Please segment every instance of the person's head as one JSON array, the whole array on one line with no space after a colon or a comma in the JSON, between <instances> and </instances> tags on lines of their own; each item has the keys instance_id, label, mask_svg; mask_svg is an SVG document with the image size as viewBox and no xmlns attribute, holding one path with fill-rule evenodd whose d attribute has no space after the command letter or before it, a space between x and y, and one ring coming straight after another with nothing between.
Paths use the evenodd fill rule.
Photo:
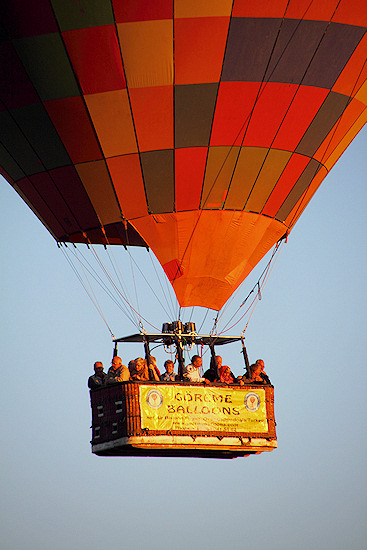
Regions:
<instances>
[{"instance_id":1,"label":"person's head","mask_svg":"<svg viewBox=\"0 0 367 550\"><path fill-rule=\"evenodd\" d=\"M135 359L135 368L137 372L143 371L145 366L146 362L143 358L139 357Z\"/></svg>"},{"instance_id":2,"label":"person's head","mask_svg":"<svg viewBox=\"0 0 367 550\"><path fill-rule=\"evenodd\" d=\"M198 355L194 355L191 359L191 361L192 365L196 368L200 368L202 365L202 360L200 356Z\"/></svg>"},{"instance_id":3,"label":"person's head","mask_svg":"<svg viewBox=\"0 0 367 550\"><path fill-rule=\"evenodd\" d=\"M221 367L220 372L221 377L229 377L231 375L231 371L229 366L225 365Z\"/></svg>"},{"instance_id":4,"label":"person's head","mask_svg":"<svg viewBox=\"0 0 367 550\"><path fill-rule=\"evenodd\" d=\"M222 365L222 357L218 355L216 355L217 365L218 369L220 369Z\"/></svg>"},{"instance_id":5,"label":"person's head","mask_svg":"<svg viewBox=\"0 0 367 550\"><path fill-rule=\"evenodd\" d=\"M157 361L155 357L154 356L150 356L149 359L149 364L155 366L157 366Z\"/></svg>"},{"instance_id":6,"label":"person's head","mask_svg":"<svg viewBox=\"0 0 367 550\"><path fill-rule=\"evenodd\" d=\"M116 370L121 367L122 363L122 359L118 356L114 356L116 357L113 357L112 362L111 364L114 370Z\"/></svg>"},{"instance_id":7,"label":"person's head","mask_svg":"<svg viewBox=\"0 0 367 550\"><path fill-rule=\"evenodd\" d=\"M262 366L260 364L256 363L250 366L253 378L254 377L256 377L260 375L262 371Z\"/></svg>"},{"instance_id":8,"label":"person's head","mask_svg":"<svg viewBox=\"0 0 367 550\"><path fill-rule=\"evenodd\" d=\"M257 361L256 359L256 364L260 366L261 367L261 371L264 370L264 361L262 359L258 359Z\"/></svg>"},{"instance_id":9,"label":"person's head","mask_svg":"<svg viewBox=\"0 0 367 550\"><path fill-rule=\"evenodd\" d=\"M103 363L98 361L94 363L94 371L97 376L101 376L103 372Z\"/></svg>"},{"instance_id":10,"label":"person's head","mask_svg":"<svg viewBox=\"0 0 367 550\"><path fill-rule=\"evenodd\" d=\"M173 373L174 369L174 364L172 360L166 360L164 364L165 369L168 374L169 374Z\"/></svg>"}]
</instances>

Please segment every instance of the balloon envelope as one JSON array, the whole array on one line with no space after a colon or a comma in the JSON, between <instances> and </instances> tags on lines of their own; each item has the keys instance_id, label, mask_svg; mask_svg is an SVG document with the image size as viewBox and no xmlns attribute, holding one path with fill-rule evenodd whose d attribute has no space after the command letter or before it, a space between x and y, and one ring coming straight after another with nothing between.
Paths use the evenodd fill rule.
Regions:
<instances>
[{"instance_id":1,"label":"balloon envelope","mask_svg":"<svg viewBox=\"0 0 367 550\"><path fill-rule=\"evenodd\" d=\"M151 247L164 269L182 306L199 305L219 310L251 270L282 236L290 231L325 176L367 120L367 4L361 0L251 2L242 0L191 0L162 1L105 0L81 3L68 0L39 0L35 4L24 0L13 0L2 8L0 144L0 164L4 175L58 241L121 244Z\"/></svg>"}]
</instances>

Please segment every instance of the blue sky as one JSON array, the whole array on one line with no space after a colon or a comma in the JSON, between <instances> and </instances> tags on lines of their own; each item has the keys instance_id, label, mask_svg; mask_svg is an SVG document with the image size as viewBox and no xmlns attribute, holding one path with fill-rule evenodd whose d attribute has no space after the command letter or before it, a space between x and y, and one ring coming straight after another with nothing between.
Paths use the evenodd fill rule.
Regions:
<instances>
[{"instance_id":1,"label":"blue sky","mask_svg":"<svg viewBox=\"0 0 367 550\"><path fill-rule=\"evenodd\" d=\"M366 440L367 398L366 356L367 204L367 130L361 132L328 176L295 227L281 253L245 334L251 361L262 356L275 387L278 450L258 456L228 461L195 459L141 458L100 458L90 454L90 407L86 382L95 360L101 359L108 368L113 350L109 333L53 239L6 181L0 180L0 203L2 224L1 253L1 279L3 375L2 386L1 518L2 546L5 550L84 549L96 550L106 546L130 548L171 549L202 548L239 550L249 546L278 550L339 549L360 550L366 543L367 445ZM106 302L106 310L113 332L118 336L136 332L121 311L115 311ZM158 324L169 320L145 290L139 299L143 311ZM234 346L223 352L224 359L238 375L244 369L239 349ZM239 300L245 297L261 271L260 267L239 293ZM145 250L137 259L144 270L151 274L152 266ZM120 348L124 362L140 353ZM157 354L160 363L166 358Z\"/></svg>"}]
</instances>

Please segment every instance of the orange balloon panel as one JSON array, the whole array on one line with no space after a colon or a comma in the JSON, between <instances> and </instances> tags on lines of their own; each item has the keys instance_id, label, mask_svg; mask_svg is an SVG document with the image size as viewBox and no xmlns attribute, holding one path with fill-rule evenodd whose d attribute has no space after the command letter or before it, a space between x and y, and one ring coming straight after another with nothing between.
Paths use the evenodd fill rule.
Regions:
<instances>
[{"instance_id":1,"label":"orange balloon panel","mask_svg":"<svg viewBox=\"0 0 367 550\"><path fill-rule=\"evenodd\" d=\"M11 0L1 11L3 38L0 51L0 169L57 241L150 246L162 265L182 306L202 305L218 310L268 250L284 235L290 231L326 175L367 120L367 4L361 0L262 0L254 3L247 0L178 0L142 1L109 0L81 3L58 0L37 0L30 9L28 0Z\"/></svg>"},{"instance_id":2,"label":"orange balloon panel","mask_svg":"<svg viewBox=\"0 0 367 550\"><path fill-rule=\"evenodd\" d=\"M284 225L276 220L254 213L219 210L215 212L209 211L184 212L145 217L135 221L135 225L141 235L145 236L148 243L152 248L170 280L180 303L207 307L215 310L225 303L234 291L261 259L284 234ZM192 226L195 226L195 231L192 235ZM171 238L167 239L168 234Z\"/></svg>"}]
</instances>

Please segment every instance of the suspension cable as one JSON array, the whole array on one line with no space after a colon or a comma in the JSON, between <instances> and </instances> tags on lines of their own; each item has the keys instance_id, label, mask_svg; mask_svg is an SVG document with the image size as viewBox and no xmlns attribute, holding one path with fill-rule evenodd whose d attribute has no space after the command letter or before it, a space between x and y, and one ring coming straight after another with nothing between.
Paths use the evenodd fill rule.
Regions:
<instances>
[{"instance_id":1,"label":"suspension cable","mask_svg":"<svg viewBox=\"0 0 367 550\"><path fill-rule=\"evenodd\" d=\"M66 247L70 254L72 254L83 270L86 270L92 276L95 281L110 298L119 308L126 316L133 325L135 325L135 321L131 315L131 311L126 306L123 302L118 301L118 295L115 295L107 286L104 280L100 276L95 269L84 255L83 252L74 245L76 250L79 252L76 254L75 250ZM83 265L82 259L85 263ZM76 270L76 266L74 269Z\"/></svg>"},{"instance_id":2,"label":"suspension cable","mask_svg":"<svg viewBox=\"0 0 367 550\"><path fill-rule=\"evenodd\" d=\"M138 318L143 319L149 325L157 331L160 330L156 327L138 312L122 293L116 284L111 277L109 273L106 269L104 265L101 261L93 245L89 240L86 234L83 235L87 238L91 248L93 252L98 263L112 285L124 301L125 301L132 311L134 311ZM141 325L141 322L138 323Z\"/></svg>"},{"instance_id":3,"label":"suspension cable","mask_svg":"<svg viewBox=\"0 0 367 550\"><path fill-rule=\"evenodd\" d=\"M88 289L82 278L77 270L66 253L63 247L60 247L64 256L83 287L88 296L91 300L98 312L105 324L110 333L111 337L114 338L114 335L104 315L97 299L95 295L89 282L88 283L90 291ZM83 269L84 273L85 275L85 271Z\"/></svg>"},{"instance_id":4,"label":"suspension cable","mask_svg":"<svg viewBox=\"0 0 367 550\"><path fill-rule=\"evenodd\" d=\"M136 298L137 307L137 311L139 312L140 309L136 284L134 268L138 270L140 274L143 278L145 282L152 292L152 294L157 300L160 305L167 315L169 315L166 309L154 290L144 272L139 266L127 246L125 251L128 253L130 262L130 267L133 280ZM115 273L120 283L125 289L126 296L128 297L130 302L132 302L128 289L126 284L123 283L123 277L120 269L112 250L111 244L109 247L106 247L107 252L110 257L110 253L114 260L115 267L114 268ZM168 306L169 308L168 300L164 293L162 285L152 258L152 254L149 254L150 259L156 274L159 283L161 287L162 293L166 300ZM137 323L139 326L141 324L140 313L138 314ZM105 232L104 233L108 242L108 238ZM116 271L116 269L120 275L120 278ZM111 258L110 259L113 266Z\"/></svg>"},{"instance_id":5,"label":"suspension cable","mask_svg":"<svg viewBox=\"0 0 367 550\"><path fill-rule=\"evenodd\" d=\"M106 246L105 250L110 261L112 268L114 271L116 277L121 287L124 291L126 295L129 299L131 302L131 299L129 291L126 283L125 282L115 257L113 253L112 247L108 247Z\"/></svg>"}]
</instances>

